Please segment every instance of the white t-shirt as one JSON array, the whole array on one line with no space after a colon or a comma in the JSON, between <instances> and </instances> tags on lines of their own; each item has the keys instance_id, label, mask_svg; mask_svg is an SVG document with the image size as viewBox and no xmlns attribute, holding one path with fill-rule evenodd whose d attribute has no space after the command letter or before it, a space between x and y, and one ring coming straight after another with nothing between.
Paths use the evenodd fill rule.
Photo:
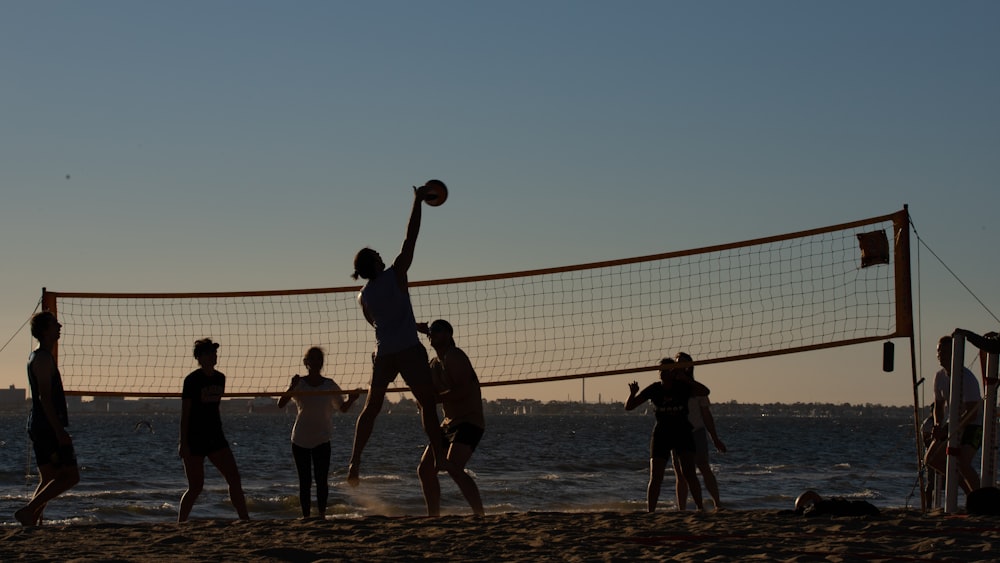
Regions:
<instances>
[{"instance_id":1,"label":"white t-shirt","mask_svg":"<svg viewBox=\"0 0 1000 563\"><path fill-rule=\"evenodd\" d=\"M981 426L983 422L982 409L982 398L977 377L967 368L963 368L963 377L962 386L963 403L968 402L979 401L980 403L977 408L977 413L969 423L969 426ZM945 370L942 369L937 372L934 382L934 395L936 401L942 401L947 404L950 396L951 388L950 378ZM947 409L945 415L946 419L948 415Z\"/></svg>"},{"instance_id":2,"label":"white t-shirt","mask_svg":"<svg viewBox=\"0 0 1000 563\"><path fill-rule=\"evenodd\" d=\"M300 447L311 449L331 440L333 431L333 423L332 418L342 401L342 396L337 394L325 394L323 395L309 395L293 396L292 400L296 405L298 411L291 435L291 442ZM294 390L299 392L316 391L341 391L340 387L331 379L323 377L321 385L317 386L310 385L305 378L300 379Z\"/></svg>"},{"instance_id":3,"label":"white t-shirt","mask_svg":"<svg viewBox=\"0 0 1000 563\"><path fill-rule=\"evenodd\" d=\"M689 421L695 431L705 428L705 423L702 414L702 408L710 405L708 396L691 396L689 399L689 403L688 407L689 411Z\"/></svg>"}]
</instances>

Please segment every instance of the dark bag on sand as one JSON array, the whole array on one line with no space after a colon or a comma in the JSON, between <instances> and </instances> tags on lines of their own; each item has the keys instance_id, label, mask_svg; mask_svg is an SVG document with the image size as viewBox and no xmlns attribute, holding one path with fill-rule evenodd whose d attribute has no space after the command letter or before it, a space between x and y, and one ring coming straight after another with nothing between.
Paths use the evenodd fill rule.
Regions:
<instances>
[{"instance_id":1,"label":"dark bag on sand","mask_svg":"<svg viewBox=\"0 0 1000 563\"><path fill-rule=\"evenodd\" d=\"M1000 489L993 487L983 487L968 494L967 496L966 513L973 515L1000 515Z\"/></svg>"},{"instance_id":2,"label":"dark bag on sand","mask_svg":"<svg viewBox=\"0 0 1000 563\"><path fill-rule=\"evenodd\" d=\"M825 516L872 516L881 514L879 509L867 501L859 500L850 500L839 498L831 498L816 502L805 510L802 514L806 517Z\"/></svg>"}]
</instances>

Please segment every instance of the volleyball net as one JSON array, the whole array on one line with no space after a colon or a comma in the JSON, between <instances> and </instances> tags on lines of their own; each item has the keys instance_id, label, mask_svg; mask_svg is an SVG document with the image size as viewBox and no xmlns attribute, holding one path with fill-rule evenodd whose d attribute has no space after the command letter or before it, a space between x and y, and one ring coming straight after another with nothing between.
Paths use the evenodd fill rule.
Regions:
<instances>
[{"instance_id":1,"label":"volleyball net","mask_svg":"<svg viewBox=\"0 0 1000 563\"><path fill-rule=\"evenodd\" d=\"M418 322L444 318L454 326L456 341L470 356L484 387L653 371L667 350L686 350L702 365L912 336L908 219L906 209L893 214L817 229L711 247L581 265L492 275L410 282L410 295ZM292 374L303 373L302 358L307 347L320 346L327 352L325 372L346 390L365 389L370 380L374 334L357 305L358 286L278 291L192 293L94 293L43 291L43 308L55 312L63 326L57 359L69 394L147 397L179 397L184 377L197 367L191 353L194 341L208 336L221 343L219 369L227 375L227 396L274 396L284 391Z\"/></svg>"}]
</instances>

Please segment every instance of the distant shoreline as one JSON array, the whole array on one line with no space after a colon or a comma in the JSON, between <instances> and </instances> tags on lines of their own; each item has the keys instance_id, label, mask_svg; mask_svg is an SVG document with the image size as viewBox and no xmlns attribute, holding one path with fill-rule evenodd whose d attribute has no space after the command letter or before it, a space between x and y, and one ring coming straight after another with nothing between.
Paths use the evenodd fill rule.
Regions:
<instances>
[{"instance_id":1,"label":"distant shoreline","mask_svg":"<svg viewBox=\"0 0 1000 563\"><path fill-rule=\"evenodd\" d=\"M899 417L912 418L913 406L888 406L871 404L795 403L740 403L731 401L712 404L713 415L717 417L740 416L780 416L793 417L890 418ZM583 403L576 401L553 401L545 402L529 400L501 399L484 401L485 412L489 416L501 415L558 416L577 414L604 416L644 416L648 414L642 408L630 412L624 410L620 402L608 403ZM71 416L85 415L122 414L150 415L180 413L180 399L110 399L103 397L93 401L72 401L70 405ZM277 408L274 402L255 402L250 399L238 398L224 401L223 410L228 413L278 414L287 412ZM417 415L417 406L412 400L406 398L394 403L387 402L383 410L385 415ZM30 400L23 405L0 405L0 414L7 415L26 414L30 408Z\"/></svg>"}]
</instances>

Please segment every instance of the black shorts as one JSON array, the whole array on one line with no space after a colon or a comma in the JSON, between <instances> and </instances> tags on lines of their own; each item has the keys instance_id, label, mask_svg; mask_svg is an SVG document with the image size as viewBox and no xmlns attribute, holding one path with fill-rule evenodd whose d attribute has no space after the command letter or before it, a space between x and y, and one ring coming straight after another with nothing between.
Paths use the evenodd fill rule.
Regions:
<instances>
[{"instance_id":1,"label":"black shorts","mask_svg":"<svg viewBox=\"0 0 1000 563\"><path fill-rule=\"evenodd\" d=\"M454 425L442 425L441 429L444 435L444 447L447 449L451 444L456 443L468 446L474 452L484 433L484 429L473 424L469 423L461 423Z\"/></svg>"},{"instance_id":2,"label":"black shorts","mask_svg":"<svg viewBox=\"0 0 1000 563\"><path fill-rule=\"evenodd\" d=\"M983 427L978 425L968 425L964 430L961 439L961 445L966 445L970 446L977 451L982 446L983 438Z\"/></svg>"},{"instance_id":3,"label":"black shorts","mask_svg":"<svg viewBox=\"0 0 1000 563\"><path fill-rule=\"evenodd\" d=\"M671 451L695 453L696 449L693 433L689 431L681 431L679 432L654 432L650 441L650 458L663 459L670 459Z\"/></svg>"},{"instance_id":4,"label":"black shorts","mask_svg":"<svg viewBox=\"0 0 1000 563\"><path fill-rule=\"evenodd\" d=\"M64 445L60 445L54 432L42 431L40 432L29 432L33 445L36 462L39 466L46 465L50 465L56 468L77 466L77 461L74 448L72 444Z\"/></svg>"},{"instance_id":5,"label":"black shorts","mask_svg":"<svg viewBox=\"0 0 1000 563\"><path fill-rule=\"evenodd\" d=\"M211 454L229 447L228 443L223 433L213 433L208 435L189 435L188 444L190 454L194 456L205 457Z\"/></svg>"},{"instance_id":6,"label":"black shorts","mask_svg":"<svg viewBox=\"0 0 1000 563\"><path fill-rule=\"evenodd\" d=\"M971 446L975 451L982 447L983 440L983 427L980 425L967 425L963 431L960 440L960 445L964 446L966 445ZM946 433L948 430L948 424L941 426Z\"/></svg>"},{"instance_id":7,"label":"black shorts","mask_svg":"<svg viewBox=\"0 0 1000 563\"><path fill-rule=\"evenodd\" d=\"M397 374L401 374L404 380L409 387L431 384L431 375L426 348L420 343L402 351L373 358L373 368L372 387L379 388L387 388L395 379Z\"/></svg>"}]
</instances>

